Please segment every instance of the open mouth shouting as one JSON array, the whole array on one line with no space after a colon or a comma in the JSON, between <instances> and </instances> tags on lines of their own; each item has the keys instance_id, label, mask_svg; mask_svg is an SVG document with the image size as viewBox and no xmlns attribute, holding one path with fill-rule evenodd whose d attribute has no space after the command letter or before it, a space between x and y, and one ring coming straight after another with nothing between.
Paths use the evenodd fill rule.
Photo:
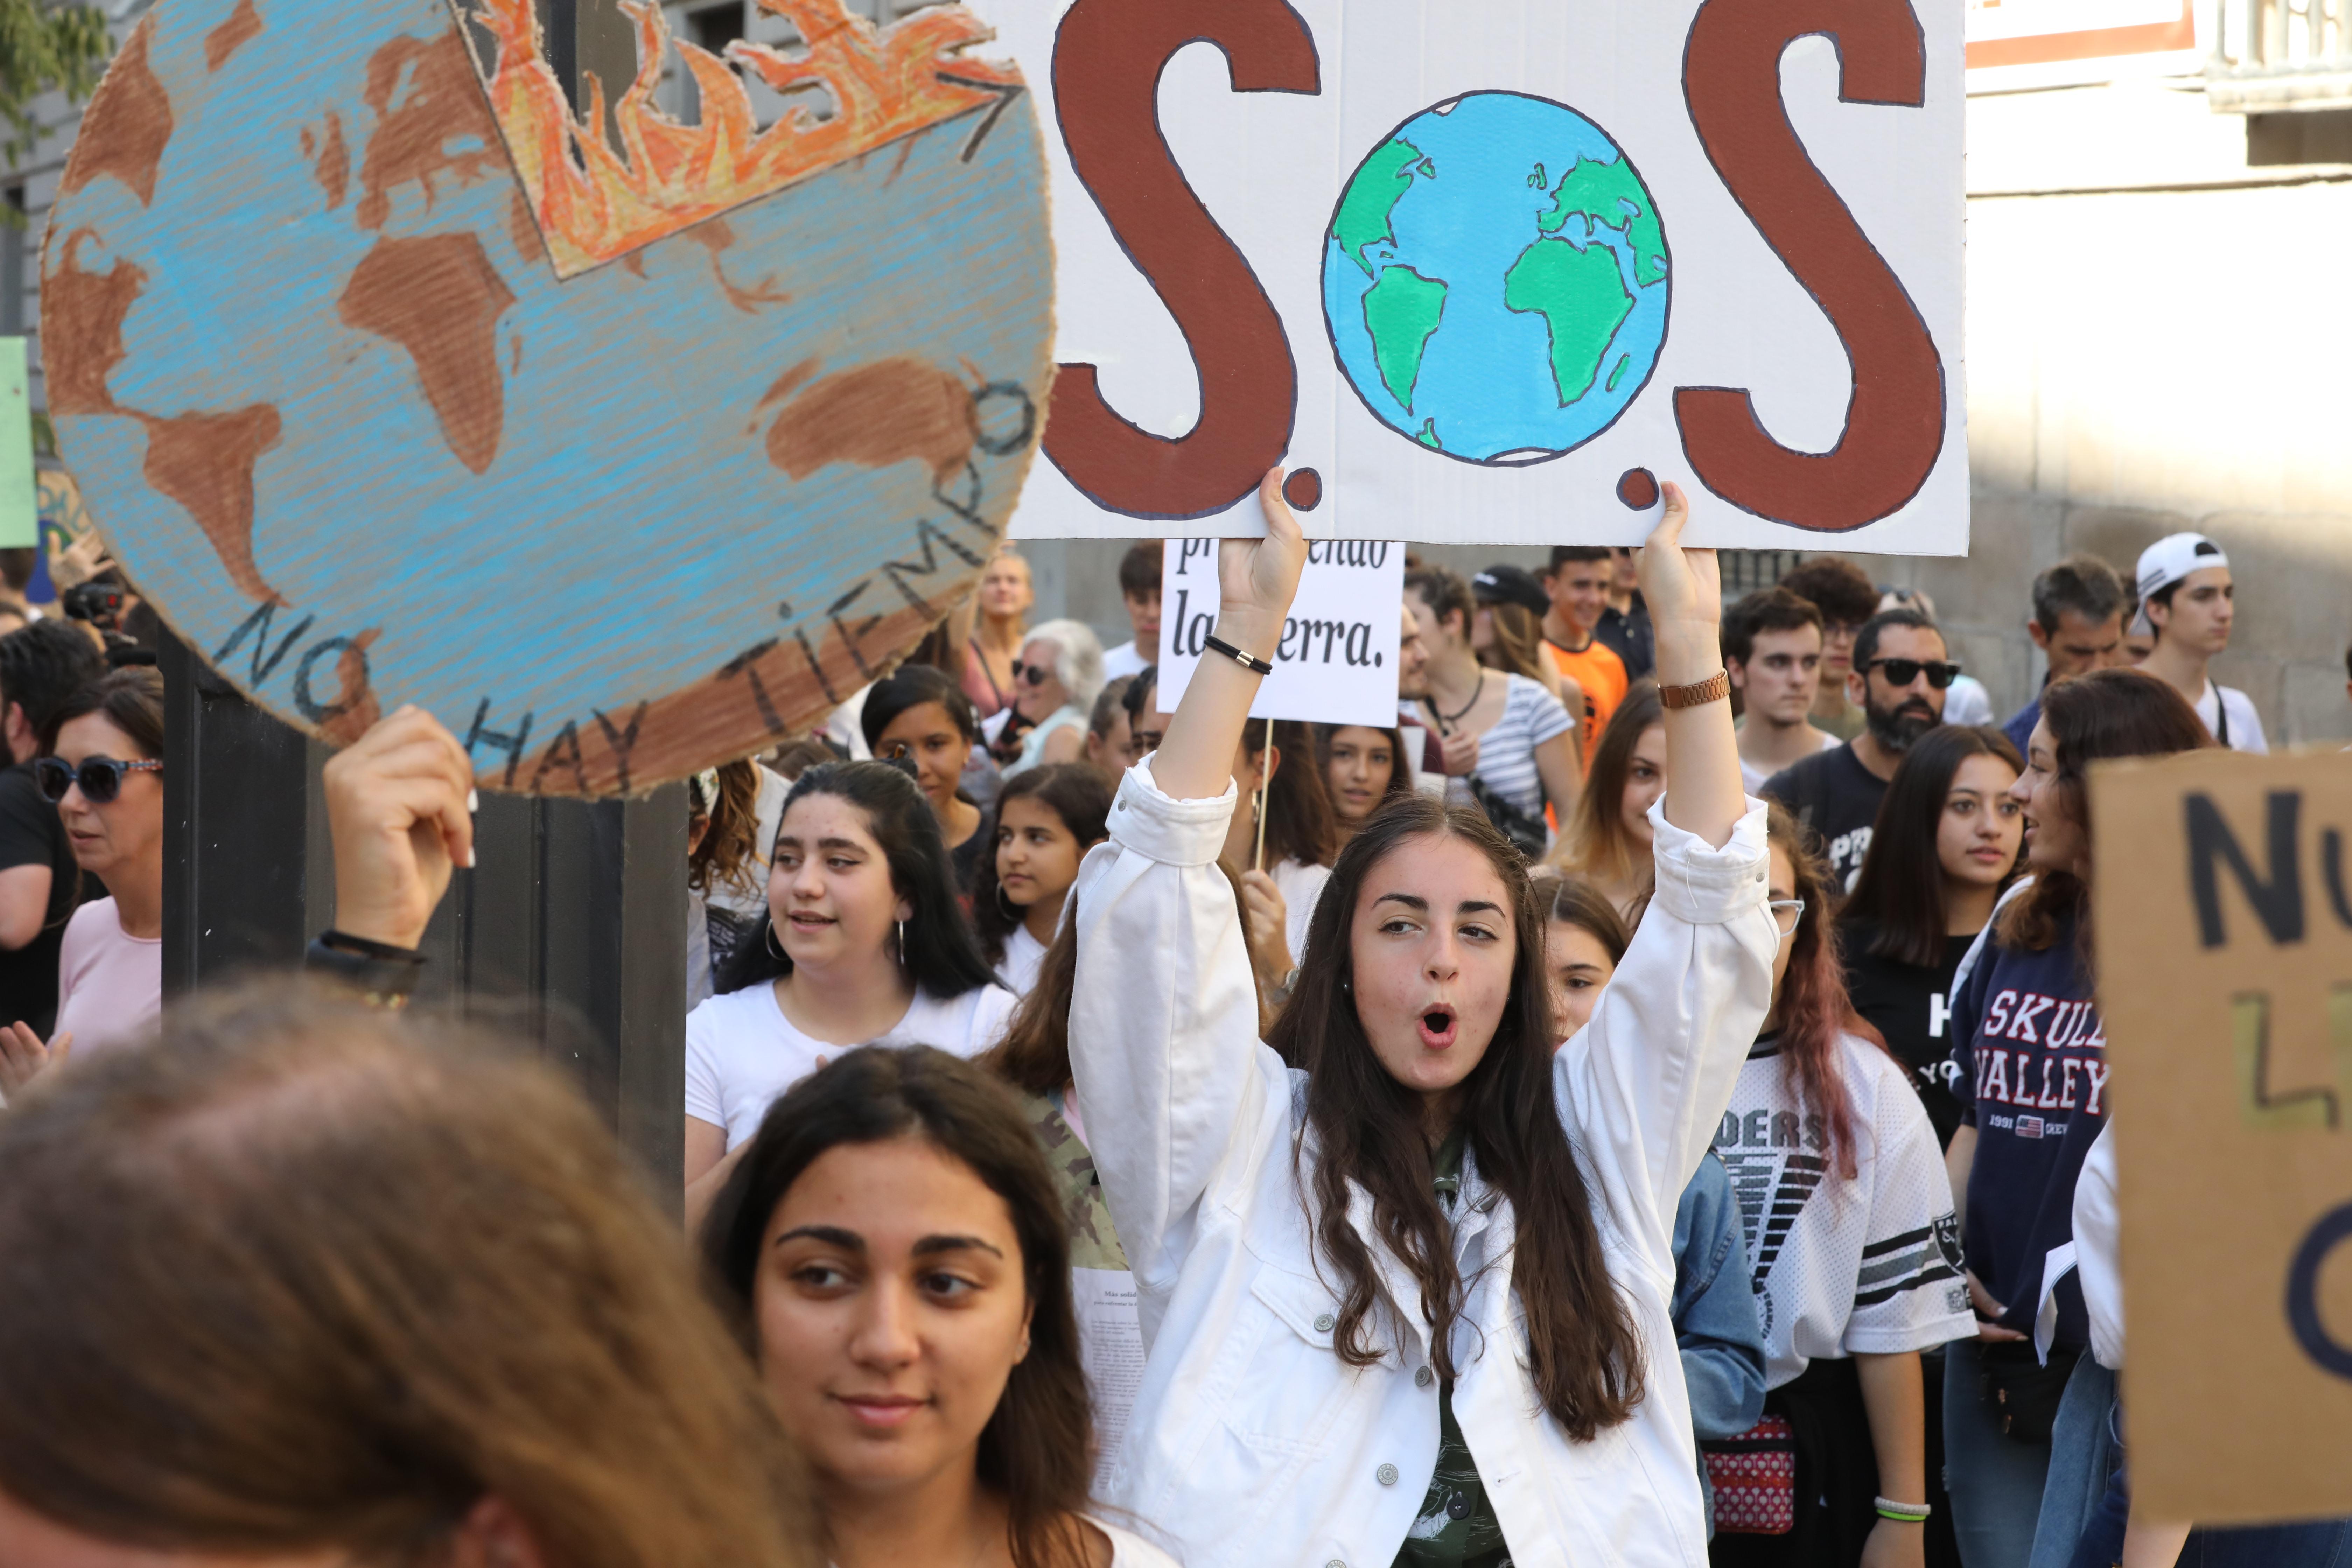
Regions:
<instances>
[{"instance_id":1,"label":"open mouth shouting","mask_svg":"<svg viewBox=\"0 0 2352 1568\"><path fill-rule=\"evenodd\" d=\"M1419 1039L1423 1048L1432 1051L1445 1051L1455 1043L1458 1027L1458 1017L1449 1006L1440 1005L1424 1010L1418 1022Z\"/></svg>"}]
</instances>

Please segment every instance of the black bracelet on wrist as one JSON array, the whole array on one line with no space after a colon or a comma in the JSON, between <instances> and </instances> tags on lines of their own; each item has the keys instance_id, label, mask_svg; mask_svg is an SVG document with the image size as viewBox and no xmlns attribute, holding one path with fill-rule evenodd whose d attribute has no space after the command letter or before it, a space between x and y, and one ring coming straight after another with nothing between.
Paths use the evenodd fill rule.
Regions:
<instances>
[{"instance_id":1,"label":"black bracelet on wrist","mask_svg":"<svg viewBox=\"0 0 2352 1568\"><path fill-rule=\"evenodd\" d=\"M1213 635L1205 637L1204 646L1207 650L1227 657L1246 669L1262 677L1271 675L1276 668L1272 663L1249 654Z\"/></svg>"},{"instance_id":2,"label":"black bracelet on wrist","mask_svg":"<svg viewBox=\"0 0 2352 1568\"><path fill-rule=\"evenodd\" d=\"M330 949L373 960L405 963L420 966L426 961L419 950L378 942L331 928L320 935L316 942Z\"/></svg>"},{"instance_id":3,"label":"black bracelet on wrist","mask_svg":"<svg viewBox=\"0 0 2352 1568\"><path fill-rule=\"evenodd\" d=\"M421 952L380 942L331 929L312 941L304 953L305 972L324 977L355 992L369 1005L395 1010L404 1006L415 990L426 959Z\"/></svg>"}]
</instances>

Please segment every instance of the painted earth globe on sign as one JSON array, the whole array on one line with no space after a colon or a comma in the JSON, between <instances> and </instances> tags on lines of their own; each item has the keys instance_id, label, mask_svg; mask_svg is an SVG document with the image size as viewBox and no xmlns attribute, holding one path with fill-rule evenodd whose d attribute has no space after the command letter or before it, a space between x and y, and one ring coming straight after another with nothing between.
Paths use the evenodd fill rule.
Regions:
<instances>
[{"instance_id":1,"label":"painted earth globe on sign","mask_svg":"<svg viewBox=\"0 0 2352 1568\"><path fill-rule=\"evenodd\" d=\"M532 0L162 0L132 30L87 111L47 227L41 294L48 407L105 544L184 639L257 702L334 742L405 701L431 710L467 745L483 786L585 795L635 793L801 731L903 656L977 579L1019 492L1051 377L1052 268L1038 123L1017 71L986 58L987 25L961 5L931 5L880 28L832 0L758 0L803 40L789 47L735 42L724 58L667 37L659 6L627 6L639 30L637 79L601 84L576 113L541 51ZM696 87L686 119L656 104L669 62ZM757 77L793 106L762 127L740 72Z\"/></svg>"},{"instance_id":2,"label":"painted earth globe on sign","mask_svg":"<svg viewBox=\"0 0 2352 1568\"><path fill-rule=\"evenodd\" d=\"M1664 342L1671 285L1667 243L1652 195L1620 147L1592 121L1559 103L1510 92L1477 92L1443 102L1409 120L1368 155L1347 184L1326 237L1322 273L1326 323L1344 374L1373 415L1402 435L1458 459L1485 464L1536 463L1571 451L1609 427L1645 385Z\"/></svg>"}]
</instances>

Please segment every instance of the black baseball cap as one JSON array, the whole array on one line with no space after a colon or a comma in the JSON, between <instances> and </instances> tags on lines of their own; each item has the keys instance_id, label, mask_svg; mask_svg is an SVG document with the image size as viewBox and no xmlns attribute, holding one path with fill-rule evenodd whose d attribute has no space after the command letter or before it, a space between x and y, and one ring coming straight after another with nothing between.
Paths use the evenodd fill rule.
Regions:
<instances>
[{"instance_id":1,"label":"black baseball cap","mask_svg":"<svg viewBox=\"0 0 2352 1568\"><path fill-rule=\"evenodd\" d=\"M1479 571L1473 579L1472 585L1476 600L1485 604L1507 603L1519 605L1538 616L1546 615L1551 607L1549 596L1532 574L1517 566L1499 564Z\"/></svg>"}]
</instances>

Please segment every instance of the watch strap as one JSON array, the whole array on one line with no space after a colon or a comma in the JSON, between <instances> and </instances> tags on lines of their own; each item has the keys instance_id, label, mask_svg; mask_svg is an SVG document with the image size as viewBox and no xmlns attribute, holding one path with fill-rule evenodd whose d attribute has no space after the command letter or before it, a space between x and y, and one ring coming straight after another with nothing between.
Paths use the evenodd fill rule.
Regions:
<instances>
[{"instance_id":1,"label":"watch strap","mask_svg":"<svg viewBox=\"0 0 2352 1568\"><path fill-rule=\"evenodd\" d=\"M1661 685L1658 689L1661 704L1667 710L1686 710L1729 699L1730 686L1727 672L1720 670L1707 679L1696 683L1682 685Z\"/></svg>"}]
</instances>

